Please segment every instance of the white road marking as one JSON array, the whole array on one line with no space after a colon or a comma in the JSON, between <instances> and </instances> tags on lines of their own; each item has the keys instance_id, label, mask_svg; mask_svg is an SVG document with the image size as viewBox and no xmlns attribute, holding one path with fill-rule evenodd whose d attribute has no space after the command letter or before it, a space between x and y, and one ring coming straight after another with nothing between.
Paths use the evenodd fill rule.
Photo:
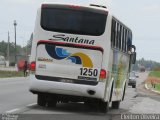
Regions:
<instances>
[{"instance_id":1,"label":"white road marking","mask_svg":"<svg viewBox=\"0 0 160 120\"><path fill-rule=\"evenodd\" d=\"M148 90L149 90L148 86L149 85L145 84L145 88Z\"/></svg>"},{"instance_id":2,"label":"white road marking","mask_svg":"<svg viewBox=\"0 0 160 120\"><path fill-rule=\"evenodd\" d=\"M160 92L155 90L150 90L156 93L160 94Z\"/></svg>"},{"instance_id":3,"label":"white road marking","mask_svg":"<svg viewBox=\"0 0 160 120\"><path fill-rule=\"evenodd\" d=\"M6 111L6 113L13 113L20 110L21 109L17 108L12 110Z\"/></svg>"},{"instance_id":4,"label":"white road marking","mask_svg":"<svg viewBox=\"0 0 160 120\"><path fill-rule=\"evenodd\" d=\"M31 107L32 106L37 105L37 103L31 103L33 104L28 104L27 107Z\"/></svg>"},{"instance_id":5,"label":"white road marking","mask_svg":"<svg viewBox=\"0 0 160 120\"><path fill-rule=\"evenodd\" d=\"M17 111L20 111L20 108L16 108L8 111L5 112L8 113L10 113L8 114L13 113ZM33 104L28 104L27 107L31 107L32 106L37 105L37 103L31 103Z\"/></svg>"},{"instance_id":6,"label":"white road marking","mask_svg":"<svg viewBox=\"0 0 160 120\"><path fill-rule=\"evenodd\" d=\"M156 93L160 94L160 92L153 89L151 89L151 91ZM148 91L149 89L149 88L147 84L145 84L145 87Z\"/></svg>"}]
</instances>

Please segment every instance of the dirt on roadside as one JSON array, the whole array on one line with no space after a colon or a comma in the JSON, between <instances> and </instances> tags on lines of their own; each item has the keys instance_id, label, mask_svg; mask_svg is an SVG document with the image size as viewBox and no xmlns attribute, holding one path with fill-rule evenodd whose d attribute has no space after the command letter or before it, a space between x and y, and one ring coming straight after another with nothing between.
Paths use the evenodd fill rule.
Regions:
<instances>
[{"instance_id":1,"label":"dirt on roadside","mask_svg":"<svg viewBox=\"0 0 160 120\"><path fill-rule=\"evenodd\" d=\"M155 84L159 84L160 82L160 78L156 77L149 77L144 81L147 83Z\"/></svg>"},{"instance_id":2,"label":"dirt on roadside","mask_svg":"<svg viewBox=\"0 0 160 120\"><path fill-rule=\"evenodd\" d=\"M145 87L145 82L143 82L143 83L138 86L137 85L136 92L137 92L137 96L134 97L148 97L158 101L160 101L160 94L154 92L150 90L147 90Z\"/></svg>"}]
</instances>

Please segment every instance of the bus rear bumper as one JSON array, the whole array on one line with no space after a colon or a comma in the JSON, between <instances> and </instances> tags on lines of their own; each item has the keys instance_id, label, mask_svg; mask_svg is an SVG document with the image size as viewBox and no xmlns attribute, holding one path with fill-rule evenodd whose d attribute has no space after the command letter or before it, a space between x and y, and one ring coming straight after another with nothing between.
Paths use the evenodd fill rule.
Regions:
<instances>
[{"instance_id":1,"label":"bus rear bumper","mask_svg":"<svg viewBox=\"0 0 160 120\"><path fill-rule=\"evenodd\" d=\"M88 85L76 84L70 83L58 82L52 81L40 80L35 77L35 75L30 75L29 78L30 82L30 86L29 88L32 93L36 94L41 93L52 94L67 95L72 96L76 96L92 98L102 99L102 100L104 99L105 91L105 83L103 82L98 82L98 84L94 86L92 85Z\"/></svg>"}]
</instances>

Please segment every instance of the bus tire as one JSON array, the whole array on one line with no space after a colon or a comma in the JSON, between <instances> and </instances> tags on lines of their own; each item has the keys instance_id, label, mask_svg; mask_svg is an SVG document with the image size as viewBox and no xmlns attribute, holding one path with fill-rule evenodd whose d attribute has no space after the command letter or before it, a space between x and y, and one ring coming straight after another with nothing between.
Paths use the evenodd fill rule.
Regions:
<instances>
[{"instance_id":1,"label":"bus tire","mask_svg":"<svg viewBox=\"0 0 160 120\"><path fill-rule=\"evenodd\" d=\"M107 102L99 101L99 108L100 112L105 113L107 113L109 110L109 102Z\"/></svg>"},{"instance_id":2,"label":"bus tire","mask_svg":"<svg viewBox=\"0 0 160 120\"><path fill-rule=\"evenodd\" d=\"M85 101L84 100L84 105L88 107L90 107L91 106L91 102L90 104L89 100Z\"/></svg>"},{"instance_id":3,"label":"bus tire","mask_svg":"<svg viewBox=\"0 0 160 120\"><path fill-rule=\"evenodd\" d=\"M44 106L42 107L46 106L46 97L44 95L40 94L38 94L37 99L37 104L40 106Z\"/></svg>"},{"instance_id":4,"label":"bus tire","mask_svg":"<svg viewBox=\"0 0 160 120\"><path fill-rule=\"evenodd\" d=\"M120 105L120 101L112 101L112 109L119 109Z\"/></svg>"},{"instance_id":5,"label":"bus tire","mask_svg":"<svg viewBox=\"0 0 160 120\"><path fill-rule=\"evenodd\" d=\"M57 101L58 100L51 100L53 101L48 101L47 104L48 107L56 107Z\"/></svg>"},{"instance_id":6,"label":"bus tire","mask_svg":"<svg viewBox=\"0 0 160 120\"><path fill-rule=\"evenodd\" d=\"M132 88L136 88L136 85L132 85Z\"/></svg>"}]
</instances>

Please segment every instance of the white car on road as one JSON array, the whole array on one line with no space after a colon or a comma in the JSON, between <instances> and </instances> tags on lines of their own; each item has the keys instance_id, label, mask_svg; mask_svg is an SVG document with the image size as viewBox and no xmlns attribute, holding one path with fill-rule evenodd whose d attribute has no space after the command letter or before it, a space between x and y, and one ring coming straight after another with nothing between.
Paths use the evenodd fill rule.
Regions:
<instances>
[{"instance_id":1,"label":"white car on road","mask_svg":"<svg viewBox=\"0 0 160 120\"><path fill-rule=\"evenodd\" d=\"M130 72L129 77L128 85L131 86L133 87L131 88L136 88L136 79L140 76L136 75L136 72L132 72L134 71Z\"/></svg>"}]
</instances>

